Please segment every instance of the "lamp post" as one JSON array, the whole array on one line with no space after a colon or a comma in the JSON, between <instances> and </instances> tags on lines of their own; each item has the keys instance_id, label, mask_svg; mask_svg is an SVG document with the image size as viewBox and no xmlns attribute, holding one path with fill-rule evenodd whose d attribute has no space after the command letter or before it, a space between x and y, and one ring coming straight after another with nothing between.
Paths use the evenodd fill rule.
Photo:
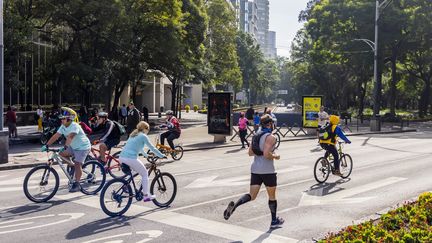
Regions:
<instances>
[{"instance_id":1,"label":"lamp post","mask_svg":"<svg viewBox=\"0 0 432 243\"><path fill-rule=\"evenodd\" d=\"M374 42L370 40L366 39L355 39L353 40L361 41L365 42L374 52L374 84L373 99L374 103L373 110L373 116L371 124L371 130L376 131L381 131L379 118L380 104L381 82L381 78L378 78L378 43L379 25L380 11L385 9L393 0L385 0L381 3L377 0L376 0L375 13L375 40Z\"/></svg>"},{"instance_id":2,"label":"lamp post","mask_svg":"<svg viewBox=\"0 0 432 243\"><path fill-rule=\"evenodd\" d=\"M4 100L4 56L3 33L3 0L0 0L0 132L4 131L3 130L3 126L4 122L3 120Z\"/></svg>"}]
</instances>

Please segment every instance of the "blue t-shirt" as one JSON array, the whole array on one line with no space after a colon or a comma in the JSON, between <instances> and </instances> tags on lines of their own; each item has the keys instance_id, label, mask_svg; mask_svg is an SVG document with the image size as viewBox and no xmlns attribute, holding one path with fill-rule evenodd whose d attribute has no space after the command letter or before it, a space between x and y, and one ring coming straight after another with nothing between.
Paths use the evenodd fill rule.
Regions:
<instances>
[{"instance_id":1,"label":"blue t-shirt","mask_svg":"<svg viewBox=\"0 0 432 243\"><path fill-rule=\"evenodd\" d=\"M79 124L75 122L72 122L67 128L63 125L58 129L57 133L59 133L63 135L67 138L68 134L74 133L76 134L71 143L70 146L73 150L90 150L91 148L91 143Z\"/></svg>"},{"instance_id":2,"label":"blue t-shirt","mask_svg":"<svg viewBox=\"0 0 432 243\"><path fill-rule=\"evenodd\" d=\"M122 157L132 159L137 159L140 152L141 153L142 153L144 157L148 157L147 153L144 151L144 147L146 146L154 153L161 158L165 156L156 148L153 145L146 134L140 132L139 134L134 137L130 137L127 141L121 152L119 157Z\"/></svg>"},{"instance_id":3,"label":"blue t-shirt","mask_svg":"<svg viewBox=\"0 0 432 243\"><path fill-rule=\"evenodd\" d=\"M259 125L260 123L260 116L258 115L254 115L254 123L255 125Z\"/></svg>"}]
</instances>

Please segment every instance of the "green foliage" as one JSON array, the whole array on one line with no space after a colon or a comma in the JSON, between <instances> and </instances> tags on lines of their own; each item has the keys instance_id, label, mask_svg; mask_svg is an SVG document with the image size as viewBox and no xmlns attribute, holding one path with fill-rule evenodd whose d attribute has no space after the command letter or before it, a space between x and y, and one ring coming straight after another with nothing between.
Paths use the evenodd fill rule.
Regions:
<instances>
[{"instance_id":1,"label":"green foliage","mask_svg":"<svg viewBox=\"0 0 432 243\"><path fill-rule=\"evenodd\" d=\"M409 202L396 209L389 212L381 216L381 218L375 221L370 221L357 225L349 226L335 234L331 233L324 239L320 242L430 242L432 239L432 193L428 192L420 195L417 202Z\"/></svg>"},{"instance_id":2,"label":"green foliage","mask_svg":"<svg viewBox=\"0 0 432 243\"><path fill-rule=\"evenodd\" d=\"M197 105L195 105L193 106L194 112L197 112L199 108L199 106Z\"/></svg>"}]
</instances>

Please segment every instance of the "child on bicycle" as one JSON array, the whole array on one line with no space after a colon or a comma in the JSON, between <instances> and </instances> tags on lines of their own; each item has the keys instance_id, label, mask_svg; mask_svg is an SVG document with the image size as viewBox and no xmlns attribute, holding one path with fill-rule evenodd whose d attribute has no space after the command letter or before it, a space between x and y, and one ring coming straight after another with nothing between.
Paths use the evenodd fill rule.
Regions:
<instances>
[{"instance_id":1,"label":"child on bicycle","mask_svg":"<svg viewBox=\"0 0 432 243\"><path fill-rule=\"evenodd\" d=\"M147 135L150 128L148 123L142 121L138 123L136 128L130 135L122 151L119 156L120 162L125 164L129 166L140 174L142 178L142 182L143 194L144 196L143 201L146 202L153 200L155 197L149 194L149 185L148 172L144 164L138 159L138 156L141 152L143 156L147 158L148 156L144 149L145 146L148 146L153 153L160 158L166 157L157 149L154 146L150 141Z\"/></svg>"},{"instance_id":2,"label":"child on bicycle","mask_svg":"<svg viewBox=\"0 0 432 243\"><path fill-rule=\"evenodd\" d=\"M334 159L334 163L335 169L334 174L339 176L343 176L342 175L340 171L339 155L336 146L337 138L339 137L345 141L346 143L350 144L351 142L345 135L340 127L338 126L340 119L339 117L334 115L330 115L329 120L330 121L329 125L328 138L326 139L320 139L319 142L322 148L326 150L325 156L326 158L331 154L333 155Z\"/></svg>"}]
</instances>

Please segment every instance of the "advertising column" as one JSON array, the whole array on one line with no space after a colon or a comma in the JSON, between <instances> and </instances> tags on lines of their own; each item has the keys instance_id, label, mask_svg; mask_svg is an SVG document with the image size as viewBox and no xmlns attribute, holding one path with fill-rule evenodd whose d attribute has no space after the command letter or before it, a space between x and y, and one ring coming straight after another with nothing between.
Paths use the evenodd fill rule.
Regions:
<instances>
[{"instance_id":1,"label":"advertising column","mask_svg":"<svg viewBox=\"0 0 432 243\"><path fill-rule=\"evenodd\" d=\"M222 93L208 93L208 112L207 116L208 134L215 135L215 142L217 137L219 138L232 135L232 98L233 96L231 92L224 92Z\"/></svg>"},{"instance_id":2,"label":"advertising column","mask_svg":"<svg viewBox=\"0 0 432 243\"><path fill-rule=\"evenodd\" d=\"M322 105L322 96L303 96L302 115L303 127L306 128L318 128L318 114Z\"/></svg>"}]
</instances>

